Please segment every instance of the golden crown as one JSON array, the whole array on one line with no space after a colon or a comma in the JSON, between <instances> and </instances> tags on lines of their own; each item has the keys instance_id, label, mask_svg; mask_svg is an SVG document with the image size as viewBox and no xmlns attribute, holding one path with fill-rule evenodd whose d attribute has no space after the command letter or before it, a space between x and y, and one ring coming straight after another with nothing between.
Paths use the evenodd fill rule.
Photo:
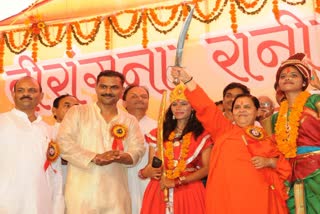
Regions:
<instances>
[{"instance_id":1,"label":"golden crown","mask_svg":"<svg viewBox=\"0 0 320 214\"><path fill-rule=\"evenodd\" d=\"M184 94L185 86L181 83L178 85L171 91L170 96L170 103L171 103L177 100L187 100L187 99Z\"/></svg>"}]
</instances>

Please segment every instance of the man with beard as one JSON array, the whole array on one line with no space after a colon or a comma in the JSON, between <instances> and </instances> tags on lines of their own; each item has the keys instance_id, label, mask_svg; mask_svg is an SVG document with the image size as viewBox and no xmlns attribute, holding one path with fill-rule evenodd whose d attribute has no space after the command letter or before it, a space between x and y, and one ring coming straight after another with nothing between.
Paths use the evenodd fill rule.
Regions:
<instances>
[{"instance_id":1,"label":"man with beard","mask_svg":"<svg viewBox=\"0 0 320 214\"><path fill-rule=\"evenodd\" d=\"M117 103L123 93L123 86L125 79L121 73L111 70L101 71L97 78L95 90L97 95L97 103L75 106L68 111L62 122L58 133L57 140L61 149L61 156L68 161L68 172L65 189L65 196L67 213L93 213L114 214L131 213L131 209L130 196L128 188L127 168L136 164L141 158L145 151L143 143L144 140L140 130L138 122L135 117L117 107Z\"/></svg>"},{"instance_id":2,"label":"man with beard","mask_svg":"<svg viewBox=\"0 0 320 214\"><path fill-rule=\"evenodd\" d=\"M136 85L129 85L125 90L123 96L123 104L127 111L138 119L141 131L144 135L148 133L157 126L157 122L146 115L148 109L149 101L149 92L147 88L142 86ZM132 210L132 214L140 214L141 205L145 189L149 182L149 179L140 177L138 176L139 170L143 168L147 165L148 161L148 152L146 152L141 161L135 166L128 169L128 178L129 188L131 196ZM145 142L145 147L148 148L148 143Z\"/></svg>"},{"instance_id":3,"label":"man with beard","mask_svg":"<svg viewBox=\"0 0 320 214\"><path fill-rule=\"evenodd\" d=\"M21 214L21 213L44 214L58 213L53 211L59 202L53 192L56 192L50 185L49 181L51 178L49 172L51 168L44 170L44 165L46 161L46 154L50 137L49 127L36 113L36 108L43 98L43 93L39 82L30 76L26 76L16 81L12 93L12 95L15 106L11 111L0 114L0 149L2 152L0 156L0 176L1 180L0 187L0 213ZM55 176L51 179L60 179ZM55 182L62 182L62 180Z\"/></svg>"}]
</instances>

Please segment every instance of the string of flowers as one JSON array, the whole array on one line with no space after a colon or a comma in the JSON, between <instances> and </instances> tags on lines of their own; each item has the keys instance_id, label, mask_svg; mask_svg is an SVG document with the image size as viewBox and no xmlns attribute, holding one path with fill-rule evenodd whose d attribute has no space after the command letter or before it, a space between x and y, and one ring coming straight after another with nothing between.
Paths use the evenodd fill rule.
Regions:
<instances>
[{"instance_id":1,"label":"string of flowers","mask_svg":"<svg viewBox=\"0 0 320 214\"><path fill-rule=\"evenodd\" d=\"M105 49L108 50L110 49L110 42L111 38L110 29L110 24L109 19L105 18L107 19L104 19L105 35Z\"/></svg>"},{"instance_id":2,"label":"string of flowers","mask_svg":"<svg viewBox=\"0 0 320 214\"><path fill-rule=\"evenodd\" d=\"M180 177L181 173L186 169L186 161L188 154L189 150L189 146L191 142L191 138L192 134L191 132L185 134L180 142L180 155L179 160L176 166L175 167L174 151L173 146L175 134L176 133L172 132L169 137L167 142L165 142L165 150L164 154L168 161L167 165L166 176L166 177L170 179L174 179Z\"/></svg>"},{"instance_id":3,"label":"string of flowers","mask_svg":"<svg viewBox=\"0 0 320 214\"><path fill-rule=\"evenodd\" d=\"M237 22L236 11L235 7L236 8L234 0L230 0L230 12L229 12L231 16L230 19L231 17L231 26L233 33L237 33L237 29L238 27Z\"/></svg>"},{"instance_id":4,"label":"string of flowers","mask_svg":"<svg viewBox=\"0 0 320 214\"><path fill-rule=\"evenodd\" d=\"M181 14L181 10L180 13L177 17L177 14L179 10L180 4L170 6L166 7L159 8L162 10L164 9L167 10L171 10L171 13L169 18L165 21L161 21L158 17L156 10L157 9L151 9L153 8L148 9L148 19L149 21L152 25L158 32L166 34L168 32L172 31L172 29L176 27L176 26L180 20ZM165 27L169 26L170 25L172 25L170 28L166 30L159 30L161 29L156 26ZM175 21L173 25L172 24L172 22L178 17L177 21Z\"/></svg>"},{"instance_id":5,"label":"string of flowers","mask_svg":"<svg viewBox=\"0 0 320 214\"><path fill-rule=\"evenodd\" d=\"M194 3L195 11L199 16L199 17L194 14L193 17L194 18L199 21L204 23L208 24L215 20L217 20L222 13L224 9L227 4L228 0L224 0L223 4L222 1L223 0L219 0L215 1L215 5L212 10L209 14L205 15L200 8L200 2L204 2L205 1L194 0ZM190 12L190 9L188 5L188 9Z\"/></svg>"},{"instance_id":6,"label":"string of flowers","mask_svg":"<svg viewBox=\"0 0 320 214\"><path fill-rule=\"evenodd\" d=\"M53 47L62 42L63 39L66 33L67 32L62 30L66 27L65 26L64 24L56 24L58 25L46 26L41 33L40 35L39 33L39 39L40 43L46 47ZM49 28L53 28L56 27L58 28L57 33L53 41L50 38L51 35L50 34Z\"/></svg>"},{"instance_id":7,"label":"string of flowers","mask_svg":"<svg viewBox=\"0 0 320 214\"><path fill-rule=\"evenodd\" d=\"M35 34L33 36L32 52L32 58L34 62L37 62L38 54L37 55L38 51L38 36L39 35Z\"/></svg>"},{"instance_id":8,"label":"string of flowers","mask_svg":"<svg viewBox=\"0 0 320 214\"><path fill-rule=\"evenodd\" d=\"M297 96L294 102L289 116L288 113L288 101L286 100L281 102L277 121L275 125L275 137L277 145L280 151L284 154L286 158L292 158L296 156L297 141L296 141L298 136L299 122L305 104L311 93L304 91Z\"/></svg>"},{"instance_id":9,"label":"string of flowers","mask_svg":"<svg viewBox=\"0 0 320 214\"><path fill-rule=\"evenodd\" d=\"M31 43L32 37L32 35L30 31L28 30L19 30L17 31L10 31L5 33L4 36L5 41L6 45L11 52L15 54L19 54L25 51ZM14 34L15 32L19 33L21 32L24 31L23 39L21 44L20 45L16 45L16 41L14 39Z\"/></svg>"},{"instance_id":10,"label":"string of flowers","mask_svg":"<svg viewBox=\"0 0 320 214\"><path fill-rule=\"evenodd\" d=\"M290 5L296 6L294 5L300 5L298 4L302 5L306 3L306 0L297 1L297 0L290 1L286 0L281 0L284 2Z\"/></svg>"},{"instance_id":11,"label":"string of flowers","mask_svg":"<svg viewBox=\"0 0 320 214\"><path fill-rule=\"evenodd\" d=\"M101 22L101 18L100 16L89 20L79 21L81 22L75 22L71 25L73 34L77 42L81 45L87 45L94 41L96 37L97 33L98 34ZM86 36L83 32L80 25L81 23L85 23L87 24L93 21L94 23L94 24L93 28L90 33L89 32ZM82 41L80 39L87 40L86 42Z\"/></svg>"},{"instance_id":12,"label":"string of flowers","mask_svg":"<svg viewBox=\"0 0 320 214\"><path fill-rule=\"evenodd\" d=\"M72 48L72 28L70 23L67 27L67 30L66 35L67 33L66 40L66 54L69 58L73 58L74 54Z\"/></svg>"},{"instance_id":13,"label":"string of flowers","mask_svg":"<svg viewBox=\"0 0 320 214\"><path fill-rule=\"evenodd\" d=\"M278 1L279 0L274 0L272 1L273 5L273 9L272 10L274 14L276 20L279 21L279 16L280 18L279 14Z\"/></svg>"},{"instance_id":14,"label":"string of flowers","mask_svg":"<svg viewBox=\"0 0 320 214\"><path fill-rule=\"evenodd\" d=\"M144 11L142 13L142 44L143 48L146 48L148 44L149 40L148 42L147 29L147 13L148 12Z\"/></svg>"},{"instance_id":15,"label":"string of flowers","mask_svg":"<svg viewBox=\"0 0 320 214\"><path fill-rule=\"evenodd\" d=\"M195 6L195 12L193 18L203 23L209 24L213 21L218 19L229 1L227 0L220 0L212 1L214 5L208 14L205 14L201 8L204 4L208 4L209 1L197 0L192 0L168 6L163 6L146 9L141 15L141 9L133 10L123 10L114 15L108 17L104 19L105 35L105 46L108 50L111 45L110 35L111 27L116 34L121 37L126 38L130 37L137 32L143 21L142 32L143 35L142 42L143 47L147 47L148 42L147 31L148 20L156 31L165 34L172 31L179 23L181 19L184 21L192 4ZM2 37L9 51L15 54L19 54L25 51L32 42L33 53L35 58L37 58L38 41L43 45L47 47L53 47L62 42L66 34L67 45L66 52L69 57L73 57L74 53L72 50L72 33L79 45L87 45L95 40L101 24L101 16L95 18L74 23L67 23L67 28L65 23L61 24L47 26L40 15L28 16L25 22L27 27L4 32ZM235 4L239 10L246 14L250 15L259 13L266 4L268 0L230 0L231 28L235 34L238 29ZM121 27L118 21L117 17L123 14L133 14L129 26L126 28ZM172 10L169 19L165 21L161 21L157 16L157 12L164 9ZM94 28L86 35L82 32L80 24L92 22L94 21ZM302 5L306 3L306 0L283 0L281 1L291 5ZM273 11L276 19L279 18L278 0L273 0ZM320 14L320 0L315 0L315 11ZM55 36L49 31L54 27L59 27ZM23 38L17 38L16 33L23 34ZM170 26L168 30L162 28Z\"/></svg>"},{"instance_id":16,"label":"string of flowers","mask_svg":"<svg viewBox=\"0 0 320 214\"><path fill-rule=\"evenodd\" d=\"M2 32L0 35L0 73L3 73L4 71L3 65L4 57L4 50L5 42L4 35Z\"/></svg>"},{"instance_id":17,"label":"string of flowers","mask_svg":"<svg viewBox=\"0 0 320 214\"><path fill-rule=\"evenodd\" d=\"M320 13L320 0L316 0L315 5L315 12Z\"/></svg>"},{"instance_id":18,"label":"string of flowers","mask_svg":"<svg viewBox=\"0 0 320 214\"><path fill-rule=\"evenodd\" d=\"M150 23L154 28L157 31L163 34L165 34L172 31L178 24L180 21L182 16L182 12L181 10L177 18L177 19L174 23L170 28L164 30L157 27L157 25L155 24L158 24L153 22L155 21L151 19L153 18L148 15L147 16ZM171 21L173 21L172 19Z\"/></svg>"},{"instance_id":19,"label":"string of flowers","mask_svg":"<svg viewBox=\"0 0 320 214\"><path fill-rule=\"evenodd\" d=\"M126 10L126 13L132 13L132 16L131 21L129 25L126 29L121 28L118 21L117 16L124 14L124 12L120 13L116 15L113 15L109 17L110 21L111 24L116 33L120 36L125 38L129 37L134 34L137 30L137 27L139 23L139 14L137 10Z\"/></svg>"},{"instance_id":20,"label":"string of flowers","mask_svg":"<svg viewBox=\"0 0 320 214\"><path fill-rule=\"evenodd\" d=\"M256 0L252 2L246 2L246 0L235 0L235 4L236 3L238 8L244 13L248 15L254 15L260 13L260 12L265 6L267 2L267 0ZM261 5L257 7L259 8L254 9L258 4L258 3Z\"/></svg>"}]
</instances>

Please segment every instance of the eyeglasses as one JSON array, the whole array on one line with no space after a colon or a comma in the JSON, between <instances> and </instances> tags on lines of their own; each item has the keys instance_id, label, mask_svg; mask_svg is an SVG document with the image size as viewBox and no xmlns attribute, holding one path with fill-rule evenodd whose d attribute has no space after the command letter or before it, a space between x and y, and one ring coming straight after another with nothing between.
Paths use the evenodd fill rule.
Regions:
<instances>
[{"instance_id":1,"label":"eyeglasses","mask_svg":"<svg viewBox=\"0 0 320 214\"><path fill-rule=\"evenodd\" d=\"M271 107L271 103L265 102L261 102L260 105L260 107Z\"/></svg>"}]
</instances>

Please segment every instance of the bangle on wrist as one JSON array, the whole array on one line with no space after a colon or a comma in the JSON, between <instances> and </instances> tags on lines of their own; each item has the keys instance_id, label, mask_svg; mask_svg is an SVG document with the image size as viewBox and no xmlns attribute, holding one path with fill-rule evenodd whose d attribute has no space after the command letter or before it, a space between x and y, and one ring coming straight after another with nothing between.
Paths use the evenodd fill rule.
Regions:
<instances>
[{"instance_id":1,"label":"bangle on wrist","mask_svg":"<svg viewBox=\"0 0 320 214\"><path fill-rule=\"evenodd\" d=\"M147 179L147 177L145 177L142 173L142 172L144 168L142 169L140 169L138 173L138 176L139 178L145 180L143 179Z\"/></svg>"},{"instance_id":2,"label":"bangle on wrist","mask_svg":"<svg viewBox=\"0 0 320 214\"><path fill-rule=\"evenodd\" d=\"M182 83L186 84L190 82L192 79L193 81L193 77L191 75L190 79Z\"/></svg>"}]
</instances>

